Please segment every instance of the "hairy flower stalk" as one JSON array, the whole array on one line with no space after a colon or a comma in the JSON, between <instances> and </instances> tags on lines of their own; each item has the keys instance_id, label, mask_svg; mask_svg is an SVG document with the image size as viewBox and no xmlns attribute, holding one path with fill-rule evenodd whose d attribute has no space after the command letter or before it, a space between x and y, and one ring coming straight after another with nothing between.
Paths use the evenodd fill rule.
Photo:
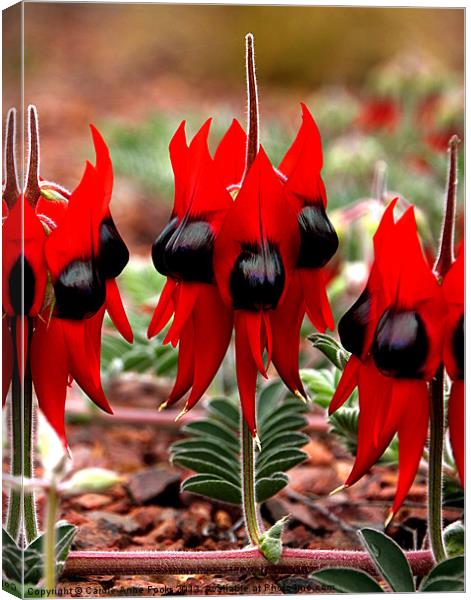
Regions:
<instances>
[{"instance_id":1,"label":"hairy flower stalk","mask_svg":"<svg viewBox=\"0 0 471 600\"><path fill-rule=\"evenodd\" d=\"M435 377L431 382L429 390L430 404L429 472L428 479L428 518L429 538L433 554L437 564L446 558L442 527L443 446L445 433L444 418L444 367L441 363ZM448 182L443 223L440 243L436 261L434 267L434 274L441 283L454 261L454 238L457 186L457 147L460 139L455 135L449 140L449 161Z\"/></svg>"}]
</instances>

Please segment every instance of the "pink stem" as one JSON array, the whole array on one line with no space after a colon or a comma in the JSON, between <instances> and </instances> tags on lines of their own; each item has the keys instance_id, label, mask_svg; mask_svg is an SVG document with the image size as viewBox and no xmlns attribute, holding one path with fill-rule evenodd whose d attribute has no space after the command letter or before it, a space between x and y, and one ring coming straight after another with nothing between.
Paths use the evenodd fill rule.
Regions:
<instances>
[{"instance_id":1,"label":"pink stem","mask_svg":"<svg viewBox=\"0 0 471 600\"><path fill-rule=\"evenodd\" d=\"M377 574L371 559L367 552L299 549L285 548L280 562L274 564L268 562L256 548L223 551L131 551L127 552L99 551L71 551L67 560L63 577L99 575L149 575L172 574L225 574L229 573L270 574L306 574L324 567L351 567L367 571L372 574ZM405 553L415 575L424 575L433 567L433 558L431 552L427 551L412 551Z\"/></svg>"}]
</instances>

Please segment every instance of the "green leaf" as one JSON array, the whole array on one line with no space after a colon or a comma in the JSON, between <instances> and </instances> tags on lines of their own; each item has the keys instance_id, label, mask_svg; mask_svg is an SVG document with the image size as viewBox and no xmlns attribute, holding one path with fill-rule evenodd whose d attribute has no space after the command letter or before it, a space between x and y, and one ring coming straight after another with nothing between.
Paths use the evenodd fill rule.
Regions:
<instances>
[{"instance_id":1,"label":"green leaf","mask_svg":"<svg viewBox=\"0 0 471 600\"><path fill-rule=\"evenodd\" d=\"M220 442L222 442L232 447L237 452L239 447L237 435L232 432L231 430L219 423L209 419L204 421L197 421L186 424L181 428L183 432L205 437L209 436Z\"/></svg>"},{"instance_id":2,"label":"green leaf","mask_svg":"<svg viewBox=\"0 0 471 600\"><path fill-rule=\"evenodd\" d=\"M307 444L310 440L309 436L301 432L293 431L284 432L282 431L266 440L263 445L259 457L264 457L269 454L278 451L279 448L298 448Z\"/></svg>"},{"instance_id":3,"label":"green leaf","mask_svg":"<svg viewBox=\"0 0 471 600\"><path fill-rule=\"evenodd\" d=\"M274 473L279 471L281 472L286 471L306 460L307 456L303 451L294 448L281 450L271 458L271 460L266 459L260 464L257 463L257 476L261 478L272 475Z\"/></svg>"},{"instance_id":4,"label":"green leaf","mask_svg":"<svg viewBox=\"0 0 471 600\"><path fill-rule=\"evenodd\" d=\"M191 492L232 504L240 505L241 501L241 492L240 488L230 482L215 478L210 474L203 474L190 477L183 482L181 487L182 491L186 491Z\"/></svg>"},{"instance_id":5,"label":"green leaf","mask_svg":"<svg viewBox=\"0 0 471 600\"><path fill-rule=\"evenodd\" d=\"M257 421L260 428L267 417L271 415L274 407L278 405L280 399L286 397L287 392L280 379L276 379L271 381L264 386L260 392L257 404Z\"/></svg>"},{"instance_id":6,"label":"green leaf","mask_svg":"<svg viewBox=\"0 0 471 600\"><path fill-rule=\"evenodd\" d=\"M410 566L403 552L397 543L383 533L373 529L367 528L362 528L360 534L363 542L366 548L379 571L394 592L411 592L415 591L414 583Z\"/></svg>"},{"instance_id":7,"label":"green leaf","mask_svg":"<svg viewBox=\"0 0 471 600\"><path fill-rule=\"evenodd\" d=\"M421 591L436 579L451 578L451 579L464 580L464 556L458 556L446 559L435 566L429 574L423 579L421 586Z\"/></svg>"},{"instance_id":8,"label":"green leaf","mask_svg":"<svg viewBox=\"0 0 471 600\"><path fill-rule=\"evenodd\" d=\"M331 426L331 432L338 436L342 442L352 455L356 455L358 439L358 429L359 409L356 407L341 407L336 412L329 416L329 422Z\"/></svg>"},{"instance_id":9,"label":"green leaf","mask_svg":"<svg viewBox=\"0 0 471 600\"><path fill-rule=\"evenodd\" d=\"M229 399L222 397L212 398L209 404L208 409L210 413L219 418L230 428L238 430L240 418L240 414L236 406Z\"/></svg>"},{"instance_id":10,"label":"green leaf","mask_svg":"<svg viewBox=\"0 0 471 600\"><path fill-rule=\"evenodd\" d=\"M460 579L456 579L449 577L443 577L434 579L424 587L420 589L423 592L438 592L442 591L447 592L457 592L464 591L464 581Z\"/></svg>"},{"instance_id":11,"label":"green leaf","mask_svg":"<svg viewBox=\"0 0 471 600\"><path fill-rule=\"evenodd\" d=\"M228 469L232 471L238 471L238 462L235 456L229 458L214 450L207 447L202 449L181 450L174 452L172 458L174 462L181 463L181 459L190 458L212 463L213 464L224 469Z\"/></svg>"},{"instance_id":12,"label":"green leaf","mask_svg":"<svg viewBox=\"0 0 471 600\"><path fill-rule=\"evenodd\" d=\"M260 538L259 549L268 561L275 564L278 563L281 557L283 548L281 538L284 526L289 517L285 516L274 524L268 531L264 532Z\"/></svg>"},{"instance_id":13,"label":"green leaf","mask_svg":"<svg viewBox=\"0 0 471 600\"><path fill-rule=\"evenodd\" d=\"M271 477L257 478L255 486L256 492L256 499L258 503L261 503L272 497L287 485L289 480L287 475L284 473L278 472L280 473L274 473Z\"/></svg>"},{"instance_id":14,"label":"green leaf","mask_svg":"<svg viewBox=\"0 0 471 600\"><path fill-rule=\"evenodd\" d=\"M5 577L13 582L19 582L22 578L22 553L15 541L6 530L7 529L2 528L2 566Z\"/></svg>"},{"instance_id":15,"label":"green leaf","mask_svg":"<svg viewBox=\"0 0 471 600\"><path fill-rule=\"evenodd\" d=\"M445 545L446 546L447 556L452 557L464 554L464 549L465 535L463 523L460 521L456 521L446 527L443 532Z\"/></svg>"},{"instance_id":16,"label":"green leaf","mask_svg":"<svg viewBox=\"0 0 471 600\"><path fill-rule=\"evenodd\" d=\"M346 593L379 593L384 591L375 580L365 572L359 570L347 568L326 568L312 573L310 577L324 586L335 589L336 591Z\"/></svg>"},{"instance_id":17,"label":"green leaf","mask_svg":"<svg viewBox=\"0 0 471 600\"><path fill-rule=\"evenodd\" d=\"M331 363L339 369L343 371L350 355L341 345L337 340L326 334L317 333L309 336L308 339L312 342L313 347L321 351Z\"/></svg>"},{"instance_id":18,"label":"green leaf","mask_svg":"<svg viewBox=\"0 0 471 600\"><path fill-rule=\"evenodd\" d=\"M180 465L190 469L201 474L212 474L216 475L225 481L229 480L235 484L239 484L240 480L237 472L232 472L225 468L208 461L195 458L188 454L187 454L174 457L174 461Z\"/></svg>"},{"instance_id":19,"label":"green leaf","mask_svg":"<svg viewBox=\"0 0 471 600\"><path fill-rule=\"evenodd\" d=\"M174 442L171 447L171 455L175 454L181 451L204 450L211 450L225 456L227 458L232 459L236 459L236 453L231 449L221 445L220 441L215 441L214 438L206 437L208 438L193 438L187 439L187 438Z\"/></svg>"},{"instance_id":20,"label":"green leaf","mask_svg":"<svg viewBox=\"0 0 471 600\"><path fill-rule=\"evenodd\" d=\"M264 441L269 439L276 434L283 432L291 431L301 429L305 427L307 423L306 419L302 416L298 415L292 415L289 414L285 415L281 415L281 417L271 424L270 428L260 433L261 442L263 447Z\"/></svg>"}]
</instances>

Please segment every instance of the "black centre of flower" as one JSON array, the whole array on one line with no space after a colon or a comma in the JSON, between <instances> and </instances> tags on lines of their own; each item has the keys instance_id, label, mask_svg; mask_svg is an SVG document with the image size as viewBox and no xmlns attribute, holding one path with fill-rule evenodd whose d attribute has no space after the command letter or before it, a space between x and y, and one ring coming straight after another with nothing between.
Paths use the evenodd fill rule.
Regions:
<instances>
[{"instance_id":1,"label":"black centre of flower","mask_svg":"<svg viewBox=\"0 0 471 600\"><path fill-rule=\"evenodd\" d=\"M114 279L120 274L128 262L129 258L129 252L114 223L113 219L110 217L101 222L100 231L99 268L104 279Z\"/></svg>"},{"instance_id":2,"label":"black centre of flower","mask_svg":"<svg viewBox=\"0 0 471 600\"><path fill-rule=\"evenodd\" d=\"M337 235L325 211L323 204L320 202L315 204L304 206L298 215L298 224L301 240L300 250L297 265L300 268L319 268L325 266L337 250L339 242Z\"/></svg>"},{"instance_id":3,"label":"black centre of flower","mask_svg":"<svg viewBox=\"0 0 471 600\"><path fill-rule=\"evenodd\" d=\"M13 311L17 315L28 314L32 307L34 301L35 289L35 277L34 272L27 259L20 255L10 271L8 280L9 288L9 296ZM22 297L23 295L24 306L22 306Z\"/></svg>"},{"instance_id":4,"label":"black centre of flower","mask_svg":"<svg viewBox=\"0 0 471 600\"><path fill-rule=\"evenodd\" d=\"M79 320L93 316L104 304L106 296L106 287L104 281L100 275L96 265L92 259L86 260L75 260L69 263L62 271L55 282L54 287L57 313L57 317L66 319Z\"/></svg>"},{"instance_id":5,"label":"black centre of flower","mask_svg":"<svg viewBox=\"0 0 471 600\"><path fill-rule=\"evenodd\" d=\"M268 243L263 248L256 244L246 244L239 255L230 275L230 288L234 309L253 311L275 309L283 292L285 281L285 273L283 263L278 249L272 244Z\"/></svg>"},{"instance_id":6,"label":"black centre of flower","mask_svg":"<svg viewBox=\"0 0 471 600\"><path fill-rule=\"evenodd\" d=\"M452 341L452 345L453 353L456 364L459 371L459 379L464 378L464 313L457 323L453 332Z\"/></svg>"},{"instance_id":7,"label":"black centre of flower","mask_svg":"<svg viewBox=\"0 0 471 600\"><path fill-rule=\"evenodd\" d=\"M372 350L372 354L377 367L384 375L397 378L418 379L422 378L422 371L427 357L429 344L425 327L423 321L416 311L389 308L383 314L376 329Z\"/></svg>"},{"instance_id":8,"label":"black centre of flower","mask_svg":"<svg viewBox=\"0 0 471 600\"><path fill-rule=\"evenodd\" d=\"M371 298L367 287L365 288L361 295L351 307L343 316L339 322L338 327L339 336L343 346L350 352L360 358L364 350L365 334L368 321L371 304Z\"/></svg>"},{"instance_id":9,"label":"black centre of flower","mask_svg":"<svg viewBox=\"0 0 471 600\"><path fill-rule=\"evenodd\" d=\"M184 220L178 225L178 219L174 218L165 227L155 241L152 248L152 257L155 268L162 274L182 281L209 283L213 282L213 264L214 234L208 222L200 220Z\"/></svg>"}]
</instances>

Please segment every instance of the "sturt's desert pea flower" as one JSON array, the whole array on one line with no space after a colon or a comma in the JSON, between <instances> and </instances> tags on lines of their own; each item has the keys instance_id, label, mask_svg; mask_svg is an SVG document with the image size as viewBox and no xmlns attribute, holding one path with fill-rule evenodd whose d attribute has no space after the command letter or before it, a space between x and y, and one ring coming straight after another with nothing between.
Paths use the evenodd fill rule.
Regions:
<instances>
[{"instance_id":1,"label":"sturt's desert pea flower","mask_svg":"<svg viewBox=\"0 0 471 600\"><path fill-rule=\"evenodd\" d=\"M230 341L233 324L233 313L222 301L214 281L213 257L215 240L232 200L209 152L207 142L211 120L207 120L187 146L184 121L180 124L169 145L170 157L175 179L174 207L169 222L154 242L152 249L152 258L157 271L168 277L149 326L148 336L152 337L162 330L173 315L173 321L163 342L179 343L178 375L173 389L163 407L173 404L192 388L191 393L185 408L185 412L197 402L210 384L220 365ZM226 154L232 147L229 136L229 148L221 150Z\"/></svg>"},{"instance_id":2,"label":"sturt's desert pea flower","mask_svg":"<svg viewBox=\"0 0 471 600\"><path fill-rule=\"evenodd\" d=\"M252 163L246 169L247 135L235 119L219 145L212 160L207 147L208 121L187 146L182 123L168 146L175 178L175 201L170 221L156 240L152 250L154 266L168 278L149 327L149 336L156 335L175 315L164 342L179 343L178 375L172 392L162 407L175 403L191 388L191 394L181 414L187 412L206 391L226 353L234 327L237 380L244 417L252 433L256 437L255 398L257 372L265 376L271 360L288 388L299 397L306 397L299 374L299 332L305 312L321 331L334 325L326 294L322 268L336 251L338 240L325 212L326 194L320 174L322 166L322 150L319 132L307 108L303 105L303 125L278 170L274 168L262 148L258 149ZM262 357L266 349L266 365Z\"/></svg>"},{"instance_id":3,"label":"sturt's desert pea flower","mask_svg":"<svg viewBox=\"0 0 471 600\"><path fill-rule=\"evenodd\" d=\"M441 287L426 260L419 242L413 207L409 207L400 219L394 221L395 200L386 210L374 238L374 261L365 291L339 322L339 333L343 346L352 353L330 405L329 412L334 412L347 400L354 388L358 387L360 408L357 452L353 468L343 487L350 486L360 479L382 455L396 433L399 441L399 473L396 494L389 518L397 512L412 485L426 441L429 419L428 383L435 375L442 359L442 354L446 308Z\"/></svg>"},{"instance_id":4,"label":"sturt's desert pea flower","mask_svg":"<svg viewBox=\"0 0 471 600\"><path fill-rule=\"evenodd\" d=\"M112 219L109 208L113 183L112 165L106 145L97 130L91 126L96 155L96 166L87 162L81 182L72 193L54 183L43 180L39 171L40 163L38 121L35 107L29 106L28 113L29 155L25 190L21 194L17 181L15 161L15 110L10 110L7 121L3 197L5 217L3 223L3 279L4 343L9 351L17 348L19 372L22 377L26 364L21 364L19 332L24 332L24 362L30 361L31 373L40 408L65 444L64 413L67 388L73 378L93 401L106 411L112 412L100 383L100 358L102 321L106 310L123 336L131 343L132 332L123 307L115 279L121 273L129 258L128 251ZM5 352L4 364L3 401L8 393L14 366L11 352ZM21 231L21 213L24 213L24 232Z\"/></svg>"},{"instance_id":5,"label":"sturt's desert pea flower","mask_svg":"<svg viewBox=\"0 0 471 600\"><path fill-rule=\"evenodd\" d=\"M464 244L462 244L458 252L457 258L444 278L443 285L443 290L448 309L445 329L446 333L444 347L443 361L447 372L452 381L450 396L448 402L448 422L451 445L457 468L462 484L464 485L464 345Z\"/></svg>"}]
</instances>

